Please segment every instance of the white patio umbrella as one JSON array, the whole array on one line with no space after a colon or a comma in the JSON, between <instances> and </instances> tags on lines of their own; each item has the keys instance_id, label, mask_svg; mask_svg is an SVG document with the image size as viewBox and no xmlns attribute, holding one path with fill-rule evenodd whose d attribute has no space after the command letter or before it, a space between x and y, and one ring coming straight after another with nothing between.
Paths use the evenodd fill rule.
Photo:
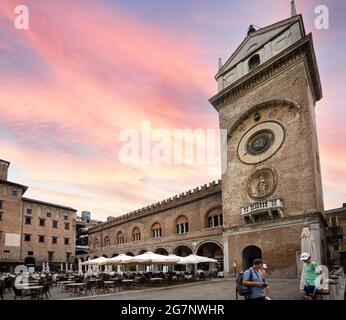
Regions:
<instances>
[{"instance_id":1,"label":"white patio umbrella","mask_svg":"<svg viewBox=\"0 0 346 320\"><path fill-rule=\"evenodd\" d=\"M46 272L45 268L45 264L43 261L42 266L42 273L45 273Z\"/></svg>"},{"instance_id":2,"label":"white patio umbrella","mask_svg":"<svg viewBox=\"0 0 346 320\"><path fill-rule=\"evenodd\" d=\"M70 263L70 272L73 272L73 265L74 264Z\"/></svg>"},{"instance_id":3,"label":"white patio umbrella","mask_svg":"<svg viewBox=\"0 0 346 320\"><path fill-rule=\"evenodd\" d=\"M46 273L50 273L50 267L48 261L46 264Z\"/></svg>"},{"instance_id":4,"label":"white patio umbrella","mask_svg":"<svg viewBox=\"0 0 346 320\"><path fill-rule=\"evenodd\" d=\"M176 264L179 260L180 258L176 256L167 256L150 252L145 252L144 254L138 255L126 261L126 264L134 264L138 265L139 264L149 266L149 270L150 270L152 265L167 265Z\"/></svg>"},{"instance_id":5,"label":"white patio umbrella","mask_svg":"<svg viewBox=\"0 0 346 320\"><path fill-rule=\"evenodd\" d=\"M64 270L63 267L63 263L61 263L60 270L63 271Z\"/></svg>"},{"instance_id":6,"label":"white patio umbrella","mask_svg":"<svg viewBox=\"0 0 346 320\"><path fill-rule=\"evenodd\" d=\"M190 264L207 263L216 263L217 261L218 260L202 256L191 254L191 255L184 257L180 257L179 261L176 263L181 264Z\"/></svg>"},{"instance_id":7,"label":"white patio umbrella","mask_svg":"<svg viewBox=\"0 0 346 320\"><path fill-rule=\"evenodd\" d=\"M92 276L93 274L92 265L90 264L88 264L87 275L88 276ZM88 261L85 262L91 261L91 259L89 258ZM83 265L83 263L80 264Z\"/></svg>"},{"instance_id":8,"label":"white patio umbrella","mask_svg":"<svg viewBox=\"0 0 346 320\"><path fill-rule=\"evenodd\" d=\"M94 276L96 273L96 276L99 272L99 265L97 264L92 264L91 267L92 265L92 269Z\"/></svg>"},{"instance_id":9,"label":"white patio umbrella","mask_svg":"<svg viewBox=\"0 0 346 320\"><path fill-rule=\"evenodd\" d=\"M81 259L78 259L78 275L83 275L83 272L81 263Z\"/></svg>"},{"instance_id":10,"label":"white patio umbrella","mask_svg":"<svg viewBox=\"0 0 346 320\"><path fill-rule=\"evenodd\" d=\"M315 261L317 260L317 254L316 245L312 234L309 228L308 227L304 227L302 231L301 238L301 251L309 253L312 260Z\"/></svg>"},{"instance_id":11,"label":"white patio umbrella","mask_svg":"<svg viewBox=\"0 0 346 320\"><path fill-rule=\"evenodd\" d=\"M179 261L178 260L178 264L184 264L186 265L190 264L194 265L194 276L196 276L196 272L197 264L200 263L216 263L217 261L216 259L208 258L209 257L200 256L193 254L190 255L185 257L181 257Z\"/></svg>"},{"instance_id":12,"label":"white patio umbrella","mask_svg":"<svg viewBox=\"0 0 346 320\"><path fill-rule=\"evenodd\" d=\"M65 267L65 272L68 272L68 262L66 262Z\"/></svg>"},{"instance_id":13,"label":"white patio umbrella","mask_svg":"<svg viewBox=\"0 0 346 320\"><path fill-rule=\"evenodd\" d=\"M101 263L110 260L104 257L100 257L92 260L90 260L86 261L80 264L85 265L97 265Z\"/></svg>"},{"instance_id":14,"label":"white patio umbrella","mask_svg":"<svg viewBox=\"0 0 346 320\"><path fill-rule=\"evenodd\" d=\"M99 263L99 265L119 265L124 264L129 260L133 259L133 257L125 254L121 254L117 256L109 259L107 259Z\"/></svg>"},{"instance_id":15,"label":"white patio umbrella","mask_svg":"<svg viewBox=\"0 0 346 320\"><path fill-rule=\"evenodd\" d=\"M146 252L146 253L139 255L136 256L131 259L127 260L126 264L127 263L140 264L168 264L176 264L180 259L179 257L175 256L167 256L158 254L151 252Z\"/></svg>"},{"instance_id":16,"label":"white patio umbrella","mask_svg":"<svg viewBox=\"0 0 346 320\"><path fill-rule=\"evenodd\" d=\"M317 251L316 246L313 235L308 227L304 227L302 231L301 238L301 253L305 252L310 254L311 260L316 261L317 259ZM300 289L303 290L305 285L305 271L303 266L302 268L300 285Z\"/></svg>"},{"instance_id":17,"label":"white patio umbrella","mask_svg":"<svg viewBox=\"0 0 346 320\"><path fill-rule=\"evenodd\" d=\"M100 267L102 265L107 265L111 266L113 265L122 266L122 269L124 269L124 265L127 264L128 261L133 259L133 256L129 256L125 254L120 254L119 256L113 257L109 259L104 260L104 261L99 263ZM119 269L118 270L119 272Z\"/></svg>"}]
</instances>

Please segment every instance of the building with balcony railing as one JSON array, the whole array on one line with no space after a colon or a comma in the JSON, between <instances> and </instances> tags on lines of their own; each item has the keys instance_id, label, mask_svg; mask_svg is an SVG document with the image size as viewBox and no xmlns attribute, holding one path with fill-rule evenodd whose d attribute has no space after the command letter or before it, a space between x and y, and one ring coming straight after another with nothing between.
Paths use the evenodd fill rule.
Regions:
<instances>
[{"instance_id":1,"label":"building with balcony railing","mask_svg":"<svg viewBox=\"0 0 346 320\"><path fill-rule=\"evenodd\" d=\"M259 220L260 216L270 218L268 219L273 219L277 217L283 218L283 200L279 198L280 199L276 199L270 200L257 202L253 203L241 208L241 215L245 220L245 221L249 223L253 223Z\"/></svg>"}]
</instances>

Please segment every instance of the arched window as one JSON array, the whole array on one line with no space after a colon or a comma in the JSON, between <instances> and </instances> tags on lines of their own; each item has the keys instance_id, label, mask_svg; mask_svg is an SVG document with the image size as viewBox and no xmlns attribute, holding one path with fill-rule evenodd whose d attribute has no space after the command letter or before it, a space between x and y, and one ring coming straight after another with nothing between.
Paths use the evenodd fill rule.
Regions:
<instances>
[{"instance_id":1,"label":"arched window","mask_svg":"<svg viewBox=\"0 0 346 320\"><path fill-rule=\"evenodd\" d=\"M132 234L132 238L133 242L139 242L141 239L141 235L140 231L138 227L137 227L133 229Z\"/></svg>"},{"instance_id":2,"label":"arched window","mask_svg":"<svg viewBox=\"0 0 346 320\"><path fill-rule=\"evenodd\" d=\"M94 242L94 248L98 248L99 247L99 243L98 239L95 239Z\"/></svg>"},{"instance_id":3,"label":"arched window","mask_svg":"<svg viewBox=\"0 0 346 320\"><path fill-rule=\"evenodd\" d=\"M118 245L121 245L125 243L125 238L122 232L120 230L117 234L116 240Z\"/></svg>"},{"instance_id":4,"label":"arched window","mask_svg":"<svg viewBox=\"0 0 346 320\"><path fill-rule=\"evenodd\" d=\"M258 66L260 65L260 57L257 53L256 55L252 56L249 61L248 64L249 68L249 72L250 71L254 69Z\"/></svg>"},{"instance_id":5,"label":"arched window","mask_svg":"<svg viewBox=\"0 0 346 320\"><path fill-rule=\"evenodd\" d=\"M160 223L157 222L153 224L152 229L152 238L160 238L162 235L162 229Z\"/></svg>"},{"instance_id":6,"label":"arched window","mask_svg":"<svg viewBox=\"0 0 346 320\"><path fill-rule=\"evenodd\" d=\"M104 246L106 247L110 246L110 239L107 235L104 239Z\"/></svg>"},{"instance_id":7,"label":"arched window","mask_svg":"<svg viewBox=\"0 0 346 320\"><path fill-rule=\"evenodd\" d=\"M220 213L220 209L216 209L211 211L207 214L207 228L214 228L219 227L223 225L223 216L221 211Z\"/></svg>"},{"instance_id":8,"label":"arched window","mask_svg":"<svg viewBox=\"0 0 346 320\"><path fill-rule=\"evenodd\" d=\"M186 216L181 216L177 219L176 224L176 232L177 234L181 234L188 233L189 231L189 225L188 220Z\"/></svg>"}]
</instances>

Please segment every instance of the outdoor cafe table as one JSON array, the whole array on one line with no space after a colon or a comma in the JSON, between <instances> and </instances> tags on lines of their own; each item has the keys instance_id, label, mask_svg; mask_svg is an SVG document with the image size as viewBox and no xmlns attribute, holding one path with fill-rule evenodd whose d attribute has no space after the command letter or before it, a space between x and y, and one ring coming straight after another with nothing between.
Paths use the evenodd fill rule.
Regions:
<instances>
[{"instance_id":1,"label":"outdoor cafe table","mask_svg":"<svg viewBox=\"0 0 346 320\"><path fill-rule=\"evenodd\" d=\"M66 289L66 285L71 284L76 282L74 281L59 281L61 282L57 282L62 285L62 291L60 292L64 292Z\"/></svg>"},{"instance_id":2,"label":"outdoor cafe table","mask_svg":"<svg viewBox=\"0 0 346 320\"><path fill-rule=\"evenodd\" d=\"M84 283L70 283L65 285L68 287L71 287L73 290L71 294L72 295L76 295L76 294L80 295L80 291L83 286L87 284Z\"/></svg>"},{"instance_id":3,"label":"outdoor cafe table","mask_svg":"<svg viewBox=\"0 0 346 320\"><path fill-rule=\"evenodd\" d=\"M33 297L35 293L36 295L38 300L39 296L40 291L42 291L43 287L44 286L23 286L19 288L26 291L29 291L29 294L33 300Z\"/></svg>"},{"instance_id":4,"label":"outdoor cafe table","mask_svg":"<svg viewBox=\"0 0 346 320\"><path fill-rule=\"evenodd\" d=\"M151 286L153 283L157 283L162 281L164 279L160 278L151 278L149 279L150 281Z\"/></svg>"},{"instance_id":5,"label":"outdoor cafe table","mask_svg":"<svg viewBox=\"0 0 346 320\"><path fill-rule=\"evenodd\" d=\"M134 281L134 279L123 279L122 281L123 285L124 283L127 289L131 288L128 286L133 285Z\"/></svg>"},{"instance_id":6,"label":"outdoor cafe table","mask_svg":"<svg viewBox=\"0 0 346 320\"><path fill-rule=\"evenodd\" d=\"M109 281L104 281L104 283L106 286L108 290L113 287L114 284L116 280L111 281L113 280L107 280Z\"/></svg>"}]
</instances>

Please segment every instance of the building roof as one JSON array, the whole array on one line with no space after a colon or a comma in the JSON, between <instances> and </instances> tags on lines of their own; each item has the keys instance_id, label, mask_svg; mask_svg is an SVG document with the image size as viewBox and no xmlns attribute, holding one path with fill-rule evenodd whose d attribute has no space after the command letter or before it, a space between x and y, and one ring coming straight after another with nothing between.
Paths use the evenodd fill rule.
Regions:
<instances>
[{"instance_id":1,"label":"building roof","mask_svg":"<svg viewBox=\"0 0 346 320\"><path fill-rule=\"evenodd\" d=\"M0 162L3 162L8 164L9 166L10 164L10 162L6 161L7 160L0 159Z\"/></svg>"},{"instance_id":2,"label":"building roof","mask_svg":"<svg viewBox=\"0 0 346 320\"><path fill-rule=\"evenodd\" d=\"M34 199L27 198L23 197L22 200L26 202L30 202L34 203L48 206L53 207L54 207L71 211L76 212L77 212L77 210L73 208L56 204L46 202Z\"/></svg>"},{"instance_id":3,"label":"building roof","mask_svg":"<svg viewBox=\"0 0 346 320\"><path fill-rule=\"evenodd\" d=\"M28 188L29 187L21 184L16 183L6 180L0 179L0 183L8 184L8 185L20 188L21 190L22 188L23 194L24 194Z\"/></svg>"},{"instance_id":4,"label":"building roof","mask_svg":"<svg viewBox=\"0 0 346 320\"><path fill-rule=\"evenodd\" d=\"M284 31L295 23L299 22L300 26L301 33L301 37L304 37L306 35L302 18L302 15L297 15L292 17L275 23L265 27L261 28L250 33L246 37L218 72L215 77L217 79L221 76L226 72L231 69L250 54L252 54L252 52L257 50L276 37ZM251 50L252 47L255 50Z\"/></svg>"},{"instance_id":5,"label":"building roof","mask_svg":"<svg viewBox=\"0 0 346 320\"><path fill-rule=\"evenodd\" d=\"M340 207L342 208L337 208L324 211L326 212L324 213L328 215L333 214L346 214L346 207Z\"/></svg>"}]
</instances>

